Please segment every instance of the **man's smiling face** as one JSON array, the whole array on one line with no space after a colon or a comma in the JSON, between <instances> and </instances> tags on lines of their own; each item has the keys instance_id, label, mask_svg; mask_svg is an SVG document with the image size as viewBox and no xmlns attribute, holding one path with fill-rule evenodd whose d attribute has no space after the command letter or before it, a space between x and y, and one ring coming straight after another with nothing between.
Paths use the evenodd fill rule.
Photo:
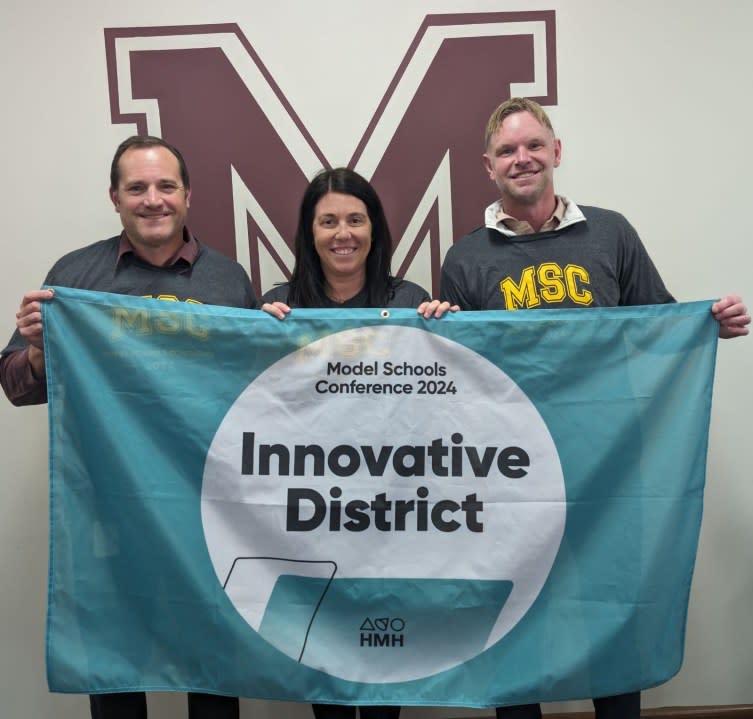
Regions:
<instances>
[{"instance_id":1,"label":"man's smiling face","mask_svg":"<svg viewBox=\"0 0 753 719\"><path fill-rule=\"evenodd\" d=\"M126 234L137 252L141 250L150 251L171 247L177 248L183 240L183 230L190 201L190 189L183 188L178 160L168 149L159 146L127 149L119 161L119 187L110 190L111 200L120 216Z\"/></svg>"},{"instance_id":2,"label":"man's smiling face","mask_svg":"<svg viewBox=\"0 0 753 719\"><path fill-rule=\"evenodd\" d=\"M553 170L560 165L561 145L550 129L541 124L532 113L523 111L510 114L491 136L484 157L484 163L490 177L498 186L505 211L515 216L514 209L518 206L534 206L540 203L551 205L554 199Z\"/></svg>"}]
</instances>

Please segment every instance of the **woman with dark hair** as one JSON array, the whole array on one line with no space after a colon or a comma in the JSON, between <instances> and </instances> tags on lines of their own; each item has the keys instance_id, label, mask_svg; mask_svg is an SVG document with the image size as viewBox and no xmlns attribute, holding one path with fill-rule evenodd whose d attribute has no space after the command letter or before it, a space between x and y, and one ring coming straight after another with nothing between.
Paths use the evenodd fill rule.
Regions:
<instances>
[{"instance_id":1,"label":"woman with dark hair","mask_svg":"<svg viewBox=\"0 0 753 719\"><path fill-rule=\"evenodd\" d=\"M369 307L415 307L425 318L440 317L448 310L456 311L458 306L450 307L449 303L431 299L426 291L414 283L394 277L390 273L392 242L381 201L370 183L347 167L321 171L309 184L302 199L295 241L295 264L290 281L268 291L261 299L262 309L282 320L292 308ZM315 719L355 719L356 707L325 704L312 704ZM399 719L400 706L361 706L360 719Z\"/></svg>"},{"instance_id":2,"label":"woman with dark hair","mask_svg":"<svg viewBox=\"0 0 753 719\"><path fill-rule=\"evenodd\" d=\"M274 287L262 297L262 309L281 319L294 307L309 308L334 307L416 307L425 318L440 317L450 308L449 303L431 300L427 292L414 283L390 275L392 240L380 199L369 182L352 170L345 168L336 168L318 173L306 189L301 203L295 241L295 263L290 281Z\"/></svg>"}]
</instances>

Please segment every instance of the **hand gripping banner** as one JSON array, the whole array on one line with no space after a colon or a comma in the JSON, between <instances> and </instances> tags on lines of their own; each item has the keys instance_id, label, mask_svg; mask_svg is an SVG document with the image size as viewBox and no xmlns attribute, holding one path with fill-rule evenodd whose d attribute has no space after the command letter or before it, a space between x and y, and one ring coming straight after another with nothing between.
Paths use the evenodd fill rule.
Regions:
<instances>
[{"instance_id":1,"label":"hand gripping banner","mask_svg":"<svg viewBox=\"0 0 753 719\"><path fill-rule=\"evenodd\" d=\"M55 299L44 306L50 429L51 530L47 649L49 686L55 691L191 690L281 700L375 704L487 706L610 695L660 684L680 670L688 597L700 526L717 331L708 302L627 308L462 313L426 322L412 310L295 310L283 322L259 312L56 288Z\"/></svg>"}]
</instances>

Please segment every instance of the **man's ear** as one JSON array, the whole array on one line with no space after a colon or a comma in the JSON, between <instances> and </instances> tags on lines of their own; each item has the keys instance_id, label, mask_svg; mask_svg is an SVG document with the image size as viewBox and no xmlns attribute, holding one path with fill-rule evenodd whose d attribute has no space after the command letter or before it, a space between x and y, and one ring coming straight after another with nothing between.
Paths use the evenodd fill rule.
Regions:
<instances>
[{"instance_id":1,"label":"man's ear","mask_svg":"<svg viewBox=\"0 0 753 719\"><path fill-rule=\"evenodd\" d=\"M115 211L119 213L120 209L120 205L116 189L110 188L109 191L109 195L110 199L114 206Z\"/></svg>"},{"instance_id":2,"label":"man's ear","mask_svg":"<svg viewBox=\"0 0 753 719\"><path fill-rule=\"evenodd\" d=\"M485 169L490 179L494 182L495 178L491 162L486 152L482 156Z\"/></svg>"},{"instance_id":3,"label":"man's ear","mask_svg":"<svg viewBox=\"0 0 753 719\"><path fill-rule=\"evenodd\" d=\"M555 155L554 164L554 168L559 167L561 160L562 149L561 146L561 142L559 138L555 138L554 145Z\"/></svg>"},{"instance_id":4,"label":"man's ear","mask_svg":"<svg viewBox=\"0 0 753 719\"><path fill-rule=\"evenodd\" d=\"M191 190L189 187L186 191L185 201L186 207L187 208L191 207L190 206Z\"/></svg>"}]
</instances>

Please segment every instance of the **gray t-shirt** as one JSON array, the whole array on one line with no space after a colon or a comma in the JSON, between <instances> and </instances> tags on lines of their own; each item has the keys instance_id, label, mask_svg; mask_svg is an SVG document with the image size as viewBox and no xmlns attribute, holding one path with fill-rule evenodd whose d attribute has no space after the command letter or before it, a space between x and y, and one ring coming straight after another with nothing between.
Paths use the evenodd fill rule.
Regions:
<instances>
[{"instance_id":1,"label":"gray t-shirt","mask_svg":"<svg viewBox=\"0 0 753 719\"><path fill-rule=\"evenodd\" d=\"M119 259L120 235L68 253L56 262L45 279L44 286L58 286L136 296L157 298L252 309L257 307L256 299L249 277L241 265L199 242L198 251L192 263L182 258L169 267L155 266L143 261L134 252L126 252ZM17 329L0 355L0 383L13 404L35 404L47 402L45 380L33 378L27 366L22 372L10 368L11 354L29 347Z\"/></svg>"},{"instance_id":2,"label":"gray t-shirt","mask_svg":"<svg viewBox=\"0 0 753 719\"><path fill-rule=\"evenodd\" d=\"M447 253L442 268L440 298L460 305L462 310L515 309L535 309L660 304L674 301L634 229L620 213L593 207L580 207L586 219L558 230L509 237L489 227L479 228L455 243Z\"/></svg>"}]
</instances>

